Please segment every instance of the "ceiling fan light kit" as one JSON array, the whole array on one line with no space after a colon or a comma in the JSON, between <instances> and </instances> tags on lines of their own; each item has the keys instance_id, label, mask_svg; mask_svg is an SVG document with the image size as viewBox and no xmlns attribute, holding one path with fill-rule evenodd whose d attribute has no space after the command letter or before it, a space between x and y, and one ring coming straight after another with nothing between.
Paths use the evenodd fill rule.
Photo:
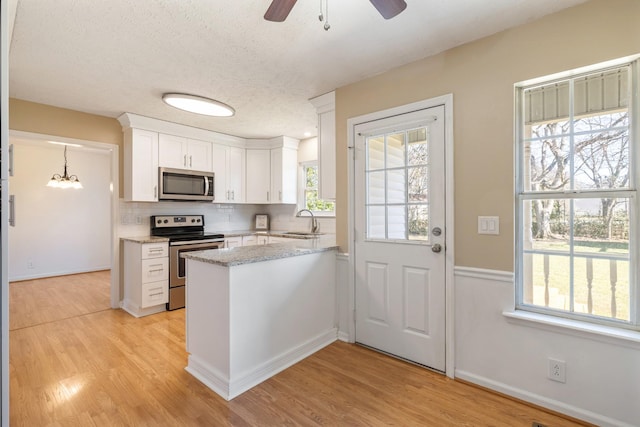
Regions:
<instances>
[{"instance_id":1,"label":"ceiling fan light kit","mask_svg":"<svg viewBox=\"0 0 640 427\"><path fill-rule=\"evenodd\" d=\"M297 0L273 0L264 16L264 20L275 22L284 22L291 11ZM370 0L371 3L386 20L390 19L396 16L406 9L407 5L405 0ZM320 13L318 17L320 21L325 20L324 29L329 30L330 26L328 20L328 0L325 0L325 14L323 14L322 5L322 0L320 0Z\"/></svg>"}]
</instances>

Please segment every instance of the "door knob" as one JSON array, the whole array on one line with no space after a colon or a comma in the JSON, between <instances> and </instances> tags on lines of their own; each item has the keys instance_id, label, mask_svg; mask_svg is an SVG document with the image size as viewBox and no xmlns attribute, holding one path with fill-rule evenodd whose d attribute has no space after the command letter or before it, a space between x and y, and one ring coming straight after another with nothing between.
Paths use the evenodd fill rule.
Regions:
<instances>
[{"instance_id":1,"label":"door knob","mask_svg":"<svg viewBox=\"0 0 640 427\"><path fill-rule=\"evenodd\" d=\"M437 253L441 252L442 248L443 247L439 244L433 244L431 248L432 252Z\"/></svg>"}]
</instances>

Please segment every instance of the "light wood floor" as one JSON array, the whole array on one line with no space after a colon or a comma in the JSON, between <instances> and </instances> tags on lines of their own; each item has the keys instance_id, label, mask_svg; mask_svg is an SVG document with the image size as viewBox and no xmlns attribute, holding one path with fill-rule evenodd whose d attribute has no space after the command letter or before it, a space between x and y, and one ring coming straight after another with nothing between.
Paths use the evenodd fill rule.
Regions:
<instances>
[{"instance_id":1,"label":"light wood floor","mask_svg":"<svg viewBox=\"0 0 640 427\"><path fill-rule=\"evenodd\" d=\"M27 280L11 283L9 288L10 308L10 314L9 329L13 330L109 309L110 305L110 269L91 273L60 276L42 279Z\"/></svg>"},{"instance_id":2,"label":"light wood floor","mask_svg":"<svg viewBox=\"0 0 640 427\"><path fill-rule=\"evenodd\" d=\"M563 418L355 345L337 342L229 402L225 401L184 371L187 360L184 339L184 309L136 319L121 310L99 310L92 313L69 316L67 312L58 318L10 331L10 420L12 426L285 426L370 426L387 425L410 426L531 426L534 420L548 426L560 427L581 425ZM11 301L10 315L21 310L18 304L29 304L27 293Z\"/></svg>"}]
</instances>

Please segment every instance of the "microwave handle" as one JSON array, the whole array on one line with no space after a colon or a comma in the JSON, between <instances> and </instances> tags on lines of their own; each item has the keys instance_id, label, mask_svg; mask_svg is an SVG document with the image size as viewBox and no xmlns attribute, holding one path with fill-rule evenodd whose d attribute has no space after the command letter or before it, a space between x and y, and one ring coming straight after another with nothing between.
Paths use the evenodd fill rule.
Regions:
<instances>
[{"instance_id":1,"label":"microwave handle","mask_svg":"<svg viewBox=\"0 0 640 427\"><path fill-rule=\"evenodd\" d=\"M207 196L209 193L209 181L208 177L205 176L204 179L205 185L204 196Z\"/></svg>"}]
</instances>

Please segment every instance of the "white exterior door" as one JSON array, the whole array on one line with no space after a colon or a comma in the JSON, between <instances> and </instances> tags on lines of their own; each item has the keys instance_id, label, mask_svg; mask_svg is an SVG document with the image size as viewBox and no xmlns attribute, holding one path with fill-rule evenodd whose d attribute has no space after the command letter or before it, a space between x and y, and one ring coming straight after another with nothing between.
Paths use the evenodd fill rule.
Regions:
<instances>
[{"instance_id":1,"label":"white exterior door","mask_svg":"<svg viewBox=\"0 0 640 427\"><path fill-rule=\"evenodd\" d=\"M445 371L445 157L444 106L438 106L355 126L355 243L356 341L363 344L441 371Z\"/></svg>"}]
</instances>

